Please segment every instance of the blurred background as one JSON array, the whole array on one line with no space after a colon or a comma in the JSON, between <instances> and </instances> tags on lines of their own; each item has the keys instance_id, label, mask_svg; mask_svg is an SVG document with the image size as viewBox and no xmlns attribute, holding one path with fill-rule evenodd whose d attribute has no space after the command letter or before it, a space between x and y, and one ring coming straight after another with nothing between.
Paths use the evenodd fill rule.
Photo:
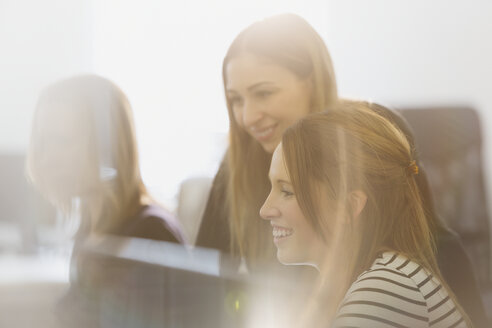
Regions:
<instances>
[{"instance_id":1,"label":"blurred background","mask_svg":"<svg viewBox=\"0 0 492 328\"><path fill-rule=\"evenodd\" d=\"M184 181L196 181L214 176L227 144L228 121L221 78L221 63L228 46L239 31L256 20L278 13L291 12L301 15L322 35L332 56L341 96L371 100L391 107L412 110L435 108L471 108L477 116L476 125L466 125L473 133L479 132L478 164L472 170L479 170L480 193L470 195L481 199L482 213L492 213L492 66L492 2L483 0L464 1L320 0L229 1L221 0L200 1L114 0L0 0L0 268L0 326L7 323L5 313L12 317L19 305L31 305L38 316L15 316L19 326L41 319L49 326L49 304L40 301L47 293L54 298L66 288L72 228L25 181L24 158L29 139L32 116L38 96L43 87L59 79L82 73L95 73L113 80L128 96L134 110L143 178L151 193L172 211L179 212L180 191ZM427 122L426 131L439 132L443 127L438 120L420 119ZM190 217L184 224L191 236L195 233L198 218ZM486 240L490 235L490 223L482 223L474 228L485 230ZM490 255L490 244L485 244L478 253ZM481 275L489 276L488 258ZM23 293L14 288L20 285L29 286ZM465 190L459 197L471 194ZM461 218L466 218L466 212L460 212ZM473 199L465 207L475 204Z\"/></svg>"}]
</instances>

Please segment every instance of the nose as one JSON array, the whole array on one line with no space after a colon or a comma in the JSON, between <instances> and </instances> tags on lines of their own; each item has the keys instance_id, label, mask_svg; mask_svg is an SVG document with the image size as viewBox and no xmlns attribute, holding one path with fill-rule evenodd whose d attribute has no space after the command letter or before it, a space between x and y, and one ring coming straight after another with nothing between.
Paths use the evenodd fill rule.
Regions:
<instances>
[{"instance_id":1,"label":"nose","mask_svg":"<svg viewBox=\"0 0 492 328\"><path fill-rule=\"evenodd\" d=\"M242 120L245 128L248 129L255 126L262 119L264 115L264 113L259 106L252 101L245 101L243 108L242 115Z\"/></svg>"},{"instance_id":2,"label":"nose","mask_svg":"<svg viewBox=\"0 0 492 328\"><path fill-rule=\"evenodd\" d=\"M272 203L273 203L272 198L272 194L270 193L269 195L262 206L260 210L260 214L261 218L267 220L271 220L279 216L280 212L279 211Z\"/></svg>"}]
</instances>

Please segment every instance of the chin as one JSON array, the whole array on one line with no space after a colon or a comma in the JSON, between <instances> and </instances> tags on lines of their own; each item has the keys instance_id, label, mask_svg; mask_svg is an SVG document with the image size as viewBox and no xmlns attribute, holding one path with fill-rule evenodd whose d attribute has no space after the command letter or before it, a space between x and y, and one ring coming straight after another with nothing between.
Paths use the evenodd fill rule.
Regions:
<instances>
[{"instance_id":1,"label":"chin","mask_svg":"<svg viewBox=\"0 0 492 328\"><path fill-rule=\"evenodd\" d=\"M280 250L278 250L277 253L277 258L280 263L284 265L305 265L306 263L305 259L302 259L302 258L298 256L294 256L294 254L286 254Z\"/></svg>"},{"instance_id":2,"label":"chin","mask_svg":"<svg viewBox=\"0 0 492 328\"><path fill-rule=\"evenodd\" d=\"M275 150L279 142L269 142L271 143L267 143L261 144L262 148L268 153L272 155Z\"/></svg>"}]
</instances>

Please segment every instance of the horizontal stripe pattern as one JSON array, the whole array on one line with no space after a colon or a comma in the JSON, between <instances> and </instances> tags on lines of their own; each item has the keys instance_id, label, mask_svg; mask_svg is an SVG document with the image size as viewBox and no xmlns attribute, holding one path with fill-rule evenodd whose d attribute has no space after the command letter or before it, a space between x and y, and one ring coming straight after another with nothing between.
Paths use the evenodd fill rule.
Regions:
<instances>
[{"instance_id":1,"label":"horizontal stripe pattern","mask_svg":"<svg viewBox=\"0 0 492 328\"><path fill-rule=\"evenodd\" d=\"M340 307L334 325L336 327L430 327L434 328L449 327L466 327L464 320L438 279L434 277L424 268L402 255L394 252L386 252L375 260L371 268L359 276L349 289Z\"/></svg>"}]
</instances>

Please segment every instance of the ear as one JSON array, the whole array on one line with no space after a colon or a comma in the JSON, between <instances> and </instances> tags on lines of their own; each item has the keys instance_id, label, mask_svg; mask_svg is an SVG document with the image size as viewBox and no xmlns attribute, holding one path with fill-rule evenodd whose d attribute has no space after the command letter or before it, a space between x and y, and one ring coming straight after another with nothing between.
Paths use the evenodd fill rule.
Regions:
<instances>
[{"instance_id":1,"label":"ear","mask_svg":"<svg viewBox=\"0 0 492 328\"><path fill-rule=\"evenodd\" d=\"M354 190L349 193L348 198L350 208L352 216L354 219L359 217L367 202L367 197L366 193L361 190Z\"/></svg>"}]
</instances>

